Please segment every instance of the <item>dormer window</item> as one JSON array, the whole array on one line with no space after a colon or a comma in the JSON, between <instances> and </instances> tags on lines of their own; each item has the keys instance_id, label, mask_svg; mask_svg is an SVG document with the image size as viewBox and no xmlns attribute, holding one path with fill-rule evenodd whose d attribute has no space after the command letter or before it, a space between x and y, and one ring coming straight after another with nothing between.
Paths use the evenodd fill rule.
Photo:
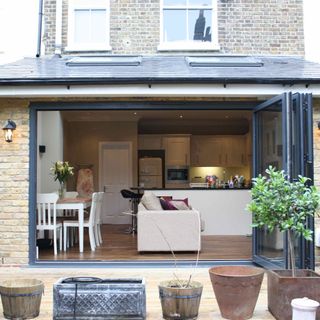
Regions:
<instances>
[{"instance_id":1,"label":"dormer window","mask_svg":"<svg viewBox=\"0 0 320 320\"><path fill-rule=\"evenodd\" d=\"M107 51L111 50L109 43L110 36L109 35L109 16L110 12L109 7L109 0L69 0L68 15L68 45L66 49L68 51Z\"/></svg>"},{"instance_id":2,"label":"dormer window","mask_svg":"<svg viewBox=\"0 0 320 320\"><path fill-rule=\"evenodd\" d=\"M161 30L160 34L161 40L158 50L186 50L190 51L197 50L218 50L219 48L218 42L217 21L217 0L161 0Z\"/></svg>"}]
</instances>

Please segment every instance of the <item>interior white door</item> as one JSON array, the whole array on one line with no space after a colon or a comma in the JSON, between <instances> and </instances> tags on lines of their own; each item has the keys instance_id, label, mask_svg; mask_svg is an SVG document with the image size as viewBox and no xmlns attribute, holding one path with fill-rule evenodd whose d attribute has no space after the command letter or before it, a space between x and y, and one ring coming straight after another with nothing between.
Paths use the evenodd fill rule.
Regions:
<instances>
[{"instance_id":1,"label":"interior white door","mask_svg":"<svg viewBox=\"0 0 320 320\"><path fill-rule=\"evenodd\" d=\"M102 214L102 220L104 224L128 224L132 221L130 215L123 214L123 212L128 211L129 205L128 200L123 198L120 192L123 189L128 189L132 183L132 159L131 142L106 142L100 144L100 189L104 191L104 196Z\"/></svg>"}]
</instances>

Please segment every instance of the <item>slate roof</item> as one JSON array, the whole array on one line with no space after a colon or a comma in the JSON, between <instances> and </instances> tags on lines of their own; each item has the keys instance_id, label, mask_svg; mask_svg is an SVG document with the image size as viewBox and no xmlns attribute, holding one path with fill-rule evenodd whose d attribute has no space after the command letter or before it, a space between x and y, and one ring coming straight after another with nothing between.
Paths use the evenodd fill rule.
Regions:
<instances>
[{"instance_id":1,"label":"slate roof","mask_svg":"<svg viewBox=\"0 0 320 320\"><path fill-rule=\"evenodd\" d=\"M153 56L142 56L141 64L137 66L69 66L65 63L71 58L70 56L56 57L26 58L16 62L0 66L0 85L37 84L80 84L135 83L196 83L200 82L205 83L277 83L288 84L301 83L305 84L314 83L320 83L320 64L307 61L300 57L284 56L262 56L256 57L262 61L263 66L221 67L190 67L185 56L173 56L155 55Z\"/></svg>"}]
</instances>

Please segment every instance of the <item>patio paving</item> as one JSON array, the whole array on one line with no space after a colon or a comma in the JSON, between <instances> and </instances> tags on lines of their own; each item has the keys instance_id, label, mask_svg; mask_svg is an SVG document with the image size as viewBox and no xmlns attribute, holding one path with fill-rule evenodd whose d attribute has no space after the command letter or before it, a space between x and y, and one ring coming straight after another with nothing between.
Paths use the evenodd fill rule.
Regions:
<instances>
[{"instance_id":1,"label":"patio paving","mask_svg":"<svg viewBox=\"0 0 320 320\"><path fill-rule=\"evenodd\" d=\"M52 319L53 299L52 301L53 285L60 277L79 276L94 276L103 278L130 277L145 277L146 281L147 309L147 319L162 319L160 301L158 295L158 283L163 280L171 279L174 269L168 268L142 269L134 268L136 269L96 268L92 269L86 268L36 268L4 267L0 269L0 280L11 278L36 278L45 282L45 293L42 299L40 315L37 319ZM200 307L198 319L202 320L223 319L220 315L217 303L214 296L209 277L208 268L198 268L194 274L194 279L203 283L204 287ZM274 318L267 310L267 282L265 276L253 319L265 320ZM176 273L182 278L187 278L190 273L190 269L178 269ZM3 319L2 304L0 307L0 319Z\"/></svg>"}]
</instances>

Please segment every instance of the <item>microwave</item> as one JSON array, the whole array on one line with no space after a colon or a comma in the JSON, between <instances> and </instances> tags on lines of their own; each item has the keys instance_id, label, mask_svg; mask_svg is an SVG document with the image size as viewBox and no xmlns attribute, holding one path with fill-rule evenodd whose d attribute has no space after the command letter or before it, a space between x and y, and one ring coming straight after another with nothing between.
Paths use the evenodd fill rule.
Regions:
<instances>
[{"instance_id":1,"label":"microwave","mask_svg":"<svg viewBox=\"0 0 320 320\"><path fill-rule=\"evenodd\" d=\"M189 167L187 166L170 166L166 167L166 183L189 183Z\"/></svg>"}]
</instances>

